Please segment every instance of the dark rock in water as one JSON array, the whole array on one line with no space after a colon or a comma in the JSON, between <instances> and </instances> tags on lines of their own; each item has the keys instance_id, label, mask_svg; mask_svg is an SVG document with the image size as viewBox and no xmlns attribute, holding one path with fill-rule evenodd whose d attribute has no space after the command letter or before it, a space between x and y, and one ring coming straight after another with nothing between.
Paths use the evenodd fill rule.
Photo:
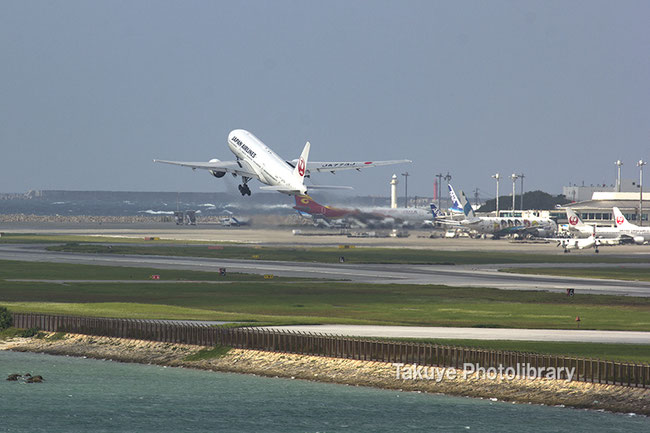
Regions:
<instances>
[{"instance_id":1,"label":"dark rock in water","mask_svg":"<svg viewBox=\"0 0 650 433\"><path fill-rule=\"evenodd\" d=\"M33 376L27 379L26 383L42 383L44 380L42 376L38 375L37 376Z\"/></svg>"},{"instance_id":2,"label":"dark rock in water","mask_svg":"<svg viewBox=\"0 0 650 433\"><path fill-rule=\"evenodd\" d=\"M7 378L6 380L9 381L16 381L20 378L23 377L19 374L10 374Z\"/></svg>"}]
</instances>

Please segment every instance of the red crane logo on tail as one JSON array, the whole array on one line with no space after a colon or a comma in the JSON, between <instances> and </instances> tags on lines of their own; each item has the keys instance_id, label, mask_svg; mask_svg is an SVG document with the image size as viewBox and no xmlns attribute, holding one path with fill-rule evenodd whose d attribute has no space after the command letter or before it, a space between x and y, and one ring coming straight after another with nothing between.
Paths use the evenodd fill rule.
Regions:
<instances>
[{"instance_id":1,"label":"red crane logo on tail","mask_svg":"<svg viewBox=\"0 0 650 433\"><path fill-rule=\"evenodd\" d=\"M303 177L305 173L305 162L303 158L301 157L298 163L298 172L301 177Z\"/></svg>"},{"instance_id":2,"label":"red crane logo on tail","mask_svg":"<svg viewBox=\"0 0 650 433\"><path fill-rule=\"evenodd\" d=\"M616 217L616 222L618 225L622 225L624 222L624 218L623 216L620 216Z\"/></svg>"},{"instance_id":3,"label":"red crane logo on tail","mask_svg":"<svg viewBox=\"0 0 650 433\"><path fill-rule=\"evenodd\" d=\"M569 218L569 223L572 225L577 225L578 221L578 217L577 216L573 216Z\"/></svg>"}]
</instances>

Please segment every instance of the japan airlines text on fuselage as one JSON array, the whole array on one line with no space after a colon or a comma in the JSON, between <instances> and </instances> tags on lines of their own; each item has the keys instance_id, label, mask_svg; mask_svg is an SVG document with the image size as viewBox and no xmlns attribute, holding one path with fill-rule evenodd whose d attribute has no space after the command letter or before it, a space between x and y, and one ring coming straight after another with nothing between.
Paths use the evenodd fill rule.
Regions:
<instances>
[{"instance_id":1,"label":"japan airlines text on fuselage","mask_svg":"<svg viewBox=\"0 0 650 433\"><path fill-rule=\"evenodd\" d=\"M266 184L275 186L284 185L292 185L298 190L305 185L293 185L293 169L281 158L260 140L251 133L245 130L238 129L231 131L228 137L228 145L231 151L240 159L249 163L251 167L259 177L259 180Z\"/></svg>"}]
</instances>

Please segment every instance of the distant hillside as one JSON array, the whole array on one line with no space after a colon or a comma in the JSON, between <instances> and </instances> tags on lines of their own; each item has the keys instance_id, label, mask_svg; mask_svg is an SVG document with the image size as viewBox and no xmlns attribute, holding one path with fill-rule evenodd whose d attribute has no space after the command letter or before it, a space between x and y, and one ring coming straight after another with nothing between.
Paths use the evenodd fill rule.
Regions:
<instances>
[{"instance_id":1,"label":"distant hillside","mask_svg":"<svg viewBox=\"0 0 650 433\"><path fill-rule=\"evenodd\" d=\"M524 193L524 209L535 209L540 210L555 209L556 205L563 205L571 202L562 194L554 196L539 190ZM512 209L512 195L508 196L500 196L499 201L500 210ZM491 212L496 210L496 199L490 199L477 212ZM520 209L521 195L516 195L516 209Z\"/></svg>"}]
</instances>

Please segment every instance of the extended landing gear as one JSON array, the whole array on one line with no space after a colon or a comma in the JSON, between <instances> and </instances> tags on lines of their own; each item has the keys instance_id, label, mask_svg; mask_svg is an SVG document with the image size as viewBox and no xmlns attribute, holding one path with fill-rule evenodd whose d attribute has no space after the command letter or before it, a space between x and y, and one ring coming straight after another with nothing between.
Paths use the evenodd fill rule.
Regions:
<instances>
[{"instance_id":1,"label":"extended landing gear","mask_svg":"<svg viewBox=\"0 0 650 433\"><path fill-rule=\"evenodd\" d=\"M249 196L251 195L251 191L247 184L247 183L250 179L251 178L243 177L242 180L243 180L243 184L238 186L238 188L242 196L248 195Z\"/></svg>"},{"instance_id":2,"label":"extended landing gear","mask_svg":"<svg viewBox=\"0 0 650 433\"><path fill-rule=\"evenodd\" d=\"M241 185L239 185L238 188L242 196L249 195L250 197L251 193L250 188L245 184Z\"/></svg>"}]
</instances>

